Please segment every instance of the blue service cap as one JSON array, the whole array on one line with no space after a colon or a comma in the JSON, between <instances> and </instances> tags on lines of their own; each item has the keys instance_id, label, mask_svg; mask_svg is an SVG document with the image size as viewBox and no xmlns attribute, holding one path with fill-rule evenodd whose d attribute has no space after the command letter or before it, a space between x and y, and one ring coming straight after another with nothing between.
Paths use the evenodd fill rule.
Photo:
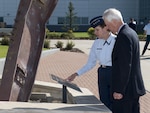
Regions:
<instances>
[{"instance_id":1,"label":"blue service cap","mask_svg":"<svg viewBox=\"0 0 150 113\"><path fill-rule=\"evenodd\" d=\"M96 27L99 25L105 25L104 20L103 21L102 16L96 16L98 17L94 17L94 18L90 20L90 23L91 27L95 28Z\"/></svg>"}]
</instances>

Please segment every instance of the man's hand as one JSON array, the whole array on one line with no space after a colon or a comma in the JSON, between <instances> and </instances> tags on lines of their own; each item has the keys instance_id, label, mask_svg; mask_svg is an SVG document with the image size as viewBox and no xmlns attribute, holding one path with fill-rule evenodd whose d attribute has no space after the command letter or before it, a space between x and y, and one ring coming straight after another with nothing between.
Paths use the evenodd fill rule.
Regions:
<instances>
[{"instance_id":1,"label":"man's hand","mask_svg":"<svg viewBox=\"0 0 150 113\"><path fill-rule=\"evenodd\" d=\"M79 74L75 73L73 74L66 79L66 81L69 81L70 82L74 80L76 76L79 76L77 75Z\"/></svg>"},{"instance_id":2,"label":"man's hand","mask_svg":"<svg viewBox=\"0 0 150 113\"><path fill-rule=\"evenodd\" d=\"M123 98L123 95L120 93L114 92L113 94L113 98L119 100Z\"/></svg>"}]
</instances>

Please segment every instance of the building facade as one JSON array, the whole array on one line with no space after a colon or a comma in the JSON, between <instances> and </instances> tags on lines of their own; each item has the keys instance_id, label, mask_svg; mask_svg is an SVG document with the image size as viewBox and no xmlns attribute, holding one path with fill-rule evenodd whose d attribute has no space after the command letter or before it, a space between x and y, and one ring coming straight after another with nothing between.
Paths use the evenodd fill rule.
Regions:
<instances>
[{"instance_id":1,"label":"building facade","mask_svg":"<svg viewBox=\"0 0 150 113\"><path fill-rule=\"evenodd\" d=\"M72 2L74 8L74 12L75 12L77 17L76 22L75 22L78 27L78 31L87 31L87 30L89 27L89 22L93 17L98 16L103 14L104 10L105 10L108 8L116 8L120 10L122 12L124 19L125 22L128 23L130 18L134 18L137 22L137 24L142 25L146 24L147 20L150 19L150 0L58 0L58 3L52 14L47 23L47 27L51 30L49 31L62 31L62 27L64 26L64 19L66 16L66 12L68 12L68 8L69 2ZM15 17L17 12L17 10L20 0L0 0L0 22L5 22L7 26L8 27L9 27L13 26Z\"/></svg>"},{"instance_id":2,"label":"building facade","mask_svg":"<svg viewBox=\"0 0 150 113\"><path fill-rule=\"evenodd\" d=\"M150 17L150 0L140 0L139 3L139 19L138 17L140 23L141 22L147 23L149 21Z\"/></svg>"}]
</instances>

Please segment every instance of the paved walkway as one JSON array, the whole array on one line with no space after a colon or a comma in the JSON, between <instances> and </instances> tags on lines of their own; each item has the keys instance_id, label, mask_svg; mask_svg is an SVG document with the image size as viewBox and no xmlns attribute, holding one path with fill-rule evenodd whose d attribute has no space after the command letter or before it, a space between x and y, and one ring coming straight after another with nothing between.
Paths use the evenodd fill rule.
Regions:
<instances>
[{"instance_id":1,"label":"paved walkway","mask_svg":"<svg viewBox=\"0 0 150 113\"><path fill-rule=\"evenodd\" d=\"M54 82L50 77L49 74L54 74L59 76L63 78L66 78L73 73L83 66L86 62L88 58L88 56L93 40L73 40L74 44L75 42L75 47L80 49L85 52L85 54L81 53L69 52L64 52L60 51L50 55L44 57L40 60L39 67L38 67L36 79L41 81ZM141 65L143 77L146 89L147 89L147 94L140 98L141 109L141 113L150 113L150 78L149 74L150 60L150 52L148 49L143 57L141 57ZM83 87L87 88L98 98L99 98L97 84L97 71L98 65L96 65L93 69L81 76L76 78L73 82L77 84L79 87ZM51 45L53 48L55 43L56 45L57 40L51 40ZM145 42L140 42L140 45L142 51ZM64 42L64 46L66 44L67 40L60 40Z\"/></svg>"}]
</instances>

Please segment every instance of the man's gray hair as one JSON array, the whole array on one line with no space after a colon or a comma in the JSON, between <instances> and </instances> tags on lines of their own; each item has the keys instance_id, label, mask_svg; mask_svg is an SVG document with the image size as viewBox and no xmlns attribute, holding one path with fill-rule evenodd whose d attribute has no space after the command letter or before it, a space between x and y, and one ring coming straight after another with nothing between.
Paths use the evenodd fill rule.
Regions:
<instances>
[{"instance_id":1,"label":"man's gray hair","mask_svg":"<svg viewBox=\"0 0 150 113\"><path fill-rule=\"evenodd\" d=\"M114 8L110 8L106 10L105 10L103 14L103 18L105 21L105 19L109 22L111 22L113 20L118 20L123 21L123 19L122 15L120 11Z\"/></svg>"}]
</instances>

